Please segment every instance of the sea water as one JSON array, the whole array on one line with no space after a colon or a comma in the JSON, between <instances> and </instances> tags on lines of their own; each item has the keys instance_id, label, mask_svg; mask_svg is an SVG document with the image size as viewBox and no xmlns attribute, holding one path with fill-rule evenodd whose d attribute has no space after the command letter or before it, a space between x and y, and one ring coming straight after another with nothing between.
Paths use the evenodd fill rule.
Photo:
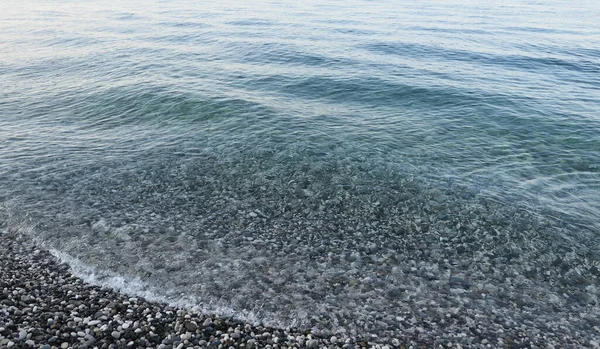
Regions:
<instances>
[{"instance_id":1,"label":"sea water","mask_svg":"<svg viewBox=\"0 0 600 349\"><path fill-rule=\"evenodd\" d=\"M502 314L512 320L531 313L540 322L568 314L597 314L600 255L600 5L592 1L366 1L173 1L2 1L0 13L0 229L27 234L68 263L83 279L146 297L264 324L377 335L401 336L409 318ZM573 330L591 331L592 321L570 320Z\"/></svg>"}]
</instances>

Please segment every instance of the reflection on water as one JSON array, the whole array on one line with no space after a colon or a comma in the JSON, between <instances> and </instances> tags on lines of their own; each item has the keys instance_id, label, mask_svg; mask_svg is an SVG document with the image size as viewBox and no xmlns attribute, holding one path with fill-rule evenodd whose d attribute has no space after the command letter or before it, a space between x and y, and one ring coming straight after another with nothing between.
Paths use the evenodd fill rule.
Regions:
<instances>
[{"instance_id":1,"label":"reflection on water","mask_svg":"<svg viewBox=\"0 0 600 349\"><path fill-rule=\"evenodd\" d=\"M598 313L597 287L599 274L600 188L599 51L591 48L600 31L594 19L600 8L556 2L550 5L514 1L510 6L431 2L414 5L361 2L320 4L163 2L155 4L66 2L1 4L0 37L3 86L0 96L0 208L2 229L27 232L70 263L83 278L159 299L275 325L400 336L412 325L456 314L447 323L456 326L466 315L486 319L501 316L536 330L562 317ZM566 331L590 331L591 322L576 316Z\"/></svg>"}]
</instances>

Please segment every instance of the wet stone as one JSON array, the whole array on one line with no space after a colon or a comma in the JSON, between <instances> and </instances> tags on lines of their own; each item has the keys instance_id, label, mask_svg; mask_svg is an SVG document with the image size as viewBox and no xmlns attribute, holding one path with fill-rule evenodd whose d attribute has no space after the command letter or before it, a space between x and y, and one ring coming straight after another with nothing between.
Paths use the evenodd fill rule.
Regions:
<instances>
[{"instance_id":1,"label":"wet stone","mask_svg":"<svg viewBox=\"0 0 600 349\"><path fill-rule=\"evenodd\" d=\"M195 332L198 328L198 327L195 323L191 322L186 322L185 325L186 329L191 332Z\"/></svg>"},{"instance_id":2,"label":"wet stone","mask_svg":"<svg viewBox=\"0 0 600 349\"><path fill-rule=\"evenodd\" d=\"M464 278L459 276L451 276L449 280L450 285L454 286L455 287L465 288L466 289L470 287L470 285L468 281Z\"/></svg>"},{"instance_id":3,"label":"wet stone","mask_svg":"<svg viewBox=\"0 0 600 349\"><path fill-rule=\"evenodd\" d=\"M23 340L27 337L27 331L23 330L19 332L18 336L18 340L22 341Z\"/></svg>"}]
</instances>

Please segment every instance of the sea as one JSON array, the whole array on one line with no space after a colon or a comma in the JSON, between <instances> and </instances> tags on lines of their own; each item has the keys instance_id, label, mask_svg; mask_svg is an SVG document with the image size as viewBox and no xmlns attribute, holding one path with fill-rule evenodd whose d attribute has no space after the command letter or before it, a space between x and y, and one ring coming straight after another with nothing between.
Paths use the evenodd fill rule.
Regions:
<instances>
[{"instance_id":1,"label":"sea","mask_svg":"<svg viewBox=\"0 0 600 349\"><path fill-rule=\"evenodd\" d=\"M78 276L91 283L154 300L265 325L376 337L401 336L409 325L430 318L448 319L500 315L532 328L551 318L571 316L566 326L576 331L591 331L599 324L576 314L600 315L600 3L596 1L536 0L477 1L471 0L394 1L390 0L222 1L162 0L158 1L4 0L0 4L0 232L24 234L71 266Z\"/></svg>"}]
</instances>

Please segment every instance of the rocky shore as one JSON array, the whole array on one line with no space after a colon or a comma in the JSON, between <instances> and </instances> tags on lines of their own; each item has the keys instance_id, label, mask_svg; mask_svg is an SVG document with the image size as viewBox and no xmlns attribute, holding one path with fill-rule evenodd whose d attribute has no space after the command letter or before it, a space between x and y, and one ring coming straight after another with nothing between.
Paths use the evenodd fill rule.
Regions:
<instances>
[{"instance_id":1,"label":"rocky shore","mask_svg":"<svg viewBox=\"0 0 600 349\"><path fill-rule=\"evenodd\" d=\"M517 327L507 338L514 338L507 341L476 335L489 332L485 323L478 324L470 336L453 335L442 328L428 328L428 335L420 337L409 331L405 338L388 341L329 333L313 333L309 330L292 328L280 329L254 325L219 316L203 314L194 310L178 308L119 293L113 290L87 284L72 274L68 265L62 263L47 251L38 247L25 237L6 233L0 235L0 348L81 348L179 348L344 348L494 348L553 348L600 347L599 343L594 340L581 340L567 336L558 338L556 333L539 334L537 340L516 340L519 336ZM454 343L440 340L450 336L458 338ZM414 324L417 330L428 324Z\"/></svg>"},{"instance_id":2,"label":"rocky shore","mask_svg":"<svg viewBox=\"0 0 600 349\"><path fill-rule=\"evenodd\" d=\"M297 329L277 329L247 324L231 319L202 314L192 310L180 309L121 294L111 290L89 285L72 275L68 266L61 263L47 251L40 249L24 238L4 233L0 238L0 348L80 348L160 348L314 348L333 347L338 348L387 347L383 344L370 343L362 339L331 336L327 338ZM407 343L398 342L386 346L399 347Z\"/></svg>"}]
</instances>

